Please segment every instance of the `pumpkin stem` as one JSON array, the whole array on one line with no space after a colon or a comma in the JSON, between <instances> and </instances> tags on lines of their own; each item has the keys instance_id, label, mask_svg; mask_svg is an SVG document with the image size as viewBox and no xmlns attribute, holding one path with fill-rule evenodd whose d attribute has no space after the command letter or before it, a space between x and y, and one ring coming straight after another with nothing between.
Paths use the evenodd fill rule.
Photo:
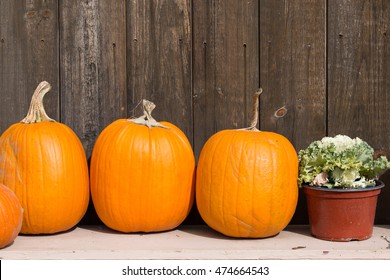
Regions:
<instances>
[{"instance_id":1,"label":"pumpkin stem","mask_svg":"<svg viewBox=\"0 0 390 280\"><path fill-rule=\"evenodd\" d=\"M255 93L253 97L253 107L252 120L249 127L244 129L244 130L255 131L259 131L256 126L259 120L259 96L260 96L262 92L262 88L259 88Z\"/></svg>"},{"instance_id":2,"label":"pumpkin stem","mask_svg":"<svg viewBox=\"0 0 390 280\"><path fill-rule=\"evenodd\" d=\"M31 123L48 122L54 122L56 121L47 116L43 104L43 98L47 92L49 92L51 88L51 86L48 82L44 81L42 81L37 87L33 94L28 112L25 118L20 121L23 123L27 123L27 124Z\"/></svg>"},{"instance_id":3,"label":"pumpkin stem","mask_svg":"<svg viewBox=\"0 0 390 280\"><path fill-rule=\"evenodd\" d=\"M154 127L169 128L159 123L151 116L151 112L153 111L156 106L154 103L145 99L142 100L143 108L143 113L144 113L141 117L134 119L129 119L130 122L142 125L145 125L150 128Z\"/></svg>"}]
</instances>

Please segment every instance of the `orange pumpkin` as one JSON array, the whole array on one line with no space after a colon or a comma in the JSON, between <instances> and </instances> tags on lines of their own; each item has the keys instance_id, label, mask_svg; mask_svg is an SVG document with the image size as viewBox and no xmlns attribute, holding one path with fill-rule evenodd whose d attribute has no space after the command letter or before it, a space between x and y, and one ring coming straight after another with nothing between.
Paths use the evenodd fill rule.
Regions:
<instances>
[{"instance_id":1,"label":"orange pumpkin","mask_svg":"<svg viewBox=\"0 0 390 280\"><path fill-rule=\"evenodd\" d=\"M177 227L187 216L193 203L194 189L193 185L195 162L191 145L183 132L171 123L165 122L158 123L151 117L151 112L155 106L152 102L144 100L144 116L137 119L120 119L107 126L98 137L92 153L90 176L92 198L97 214L104 224L115 230L123 232L152 232L168 230Z\"/></svg>"},{"instance_id":2,"label":"orange pumpkin","mask_svg":"<svg viewBox=\"0 0 390 280\"><path fill-rule=\"evenodd\" d=\"M22 224L23 210L19 201L17 197L14 192L4 185L0 184L0 245L0 249L10 244L15 240L19 233L21 229Z\"/></svg>"},{"instance_id":3,"label":"orange pumpkin","mask_svg":"<svg viewBox=\"0 0 390 280\"><path fill-rule=\"evenodd\" d=\"M41 82L34 93L27 116L19 123L14 124L5 131L0 138L0 181L14 191L20 201L24 211L21 233L28 234L46 234L55 233L67 230L76 225L83 216L87 208L89 199L89 183L87 162L84 150L80 141L76 135L68 126L54 121L47 116L42 103L43 97L52 87L46 82Z\"/></svg>"},{"instance_id":4,"label":"orange pumpkin","mask_svg":"<svg viewBox=\"0 0 390 280\"><path fill-rule=\"evenodd\" d=\"M258 119L258 97L261 91L255 95L254 110L254 120L248 129L224 130L213 135L206 143L202 149L197 167L196 194L197 207L202 218L210 227L219 232L231 237L260 238L276 235L289 223L296 209L298 194L297 180L298 172L298 161L297 154L292 144L283 136L276 133L259 131L256 127Z\"/></svg>"}]
</instances>

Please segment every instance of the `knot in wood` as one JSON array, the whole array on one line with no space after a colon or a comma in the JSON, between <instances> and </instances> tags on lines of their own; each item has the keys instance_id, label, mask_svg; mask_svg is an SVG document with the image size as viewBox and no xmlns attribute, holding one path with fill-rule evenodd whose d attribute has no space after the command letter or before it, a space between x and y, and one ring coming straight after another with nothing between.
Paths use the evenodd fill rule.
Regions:
<instances>
[{"instance_id":1,"label":"knot in wood","mask_svg":"<svg viewBox=\"0 0 390 280\"><path fill-rule=\"evenodd\" d=\"M278 109L274 112L274 117L276 118L280 118L284 117L287 113L288 110L287 109L284 105L283 107L282 107Z\"/></svg>"}]
</instances>

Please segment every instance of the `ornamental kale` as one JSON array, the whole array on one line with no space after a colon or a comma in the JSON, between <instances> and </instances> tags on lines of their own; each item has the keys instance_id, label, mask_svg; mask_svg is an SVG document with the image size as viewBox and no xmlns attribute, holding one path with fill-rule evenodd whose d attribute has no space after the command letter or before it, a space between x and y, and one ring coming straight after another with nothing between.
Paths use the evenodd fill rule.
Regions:
<instances>
[{"instance_id":1,"label":"ornamental kale","mask_svg":"<svg viewBox=\"0 0 390 280\"><path fill-rule=\"evenodd\" d=\"M338 135L334 137L325 137L321 140L312 142L305 150L301 150L298 155L299 161L299 170L298 183L300 187L303 184L309 184L313 186L322 186L330 188L336 187L341 188L363 188L375 185L375 181L386 169L390 168L390 163L385 156L381 156L374 160L374 149L365 142L359 138L352 139L344 135Z\"/></svg>"}]
</instances>

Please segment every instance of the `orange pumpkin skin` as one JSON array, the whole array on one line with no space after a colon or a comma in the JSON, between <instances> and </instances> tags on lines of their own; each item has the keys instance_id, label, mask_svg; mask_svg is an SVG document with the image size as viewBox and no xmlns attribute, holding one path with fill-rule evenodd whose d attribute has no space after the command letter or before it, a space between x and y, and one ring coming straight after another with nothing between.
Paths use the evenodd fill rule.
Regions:
<instances>
[{"instance_id":1,"label":"orange pumpkin skin","mask_svg":"<svg viewBox=\"0 0 390 280\"><path fill-rule=\"evenodd\" d=\"M84 150L78 138L70 128L63 124L55 122L40 122L38 123L17 123L9 127L0 138L0 181L14 191L21 203L24 211L21 233L28 234L46 234L55 233L67 230L76 225L86 212L89 199L89 187L88 168Z\"/></svg>"},{"instance_id":2,"label":"orange pumpkin skin","mask_svg":"<svg viewBox=\"0 0 390 280\"><path fill-rule=\"evenodd\" d=\"M193 203L194 191L194 174L195 162L192 148L185 135L181 130L172 124L165 122L160 123L168 128L150 127L133 123L126 119L119 119L105 128L99 136L95 144L91 159L90 181L92 198L97 214L104 224L115 230L123 232L154 232L172 229L178 226L187 216Z\"/></svg>"},{"instance_id":3,"label":"orange pumpkin skin","mask_svg":"<svg viewBox=\"0 0 390 280\"><path fill-rule=\"evenodd\" d=\"M10 244L15 240L19 233L21 229L22 224L23 210L19 201L16 195L7 187L1 184L0 185L0 240L0 248L4 248L6 246Z\"/></svg>"},{"instance_id":4,"label":"orange pumpkin skin","mask_svg":"<svg viewBox=\"0 0 390 280\"><path fill-rule=\"evenodd\" d=\"M239 130L223 130L213 135L206 143L201 152L197 168L196 191L197 207L203 219L210 227L227 236L249 238L261 238L275 235L287 226L295 211L298 197L297 177L298 173L298 160L296 152L293 146L284 136L270 132Z\"/></svg>"}]
</instances>

